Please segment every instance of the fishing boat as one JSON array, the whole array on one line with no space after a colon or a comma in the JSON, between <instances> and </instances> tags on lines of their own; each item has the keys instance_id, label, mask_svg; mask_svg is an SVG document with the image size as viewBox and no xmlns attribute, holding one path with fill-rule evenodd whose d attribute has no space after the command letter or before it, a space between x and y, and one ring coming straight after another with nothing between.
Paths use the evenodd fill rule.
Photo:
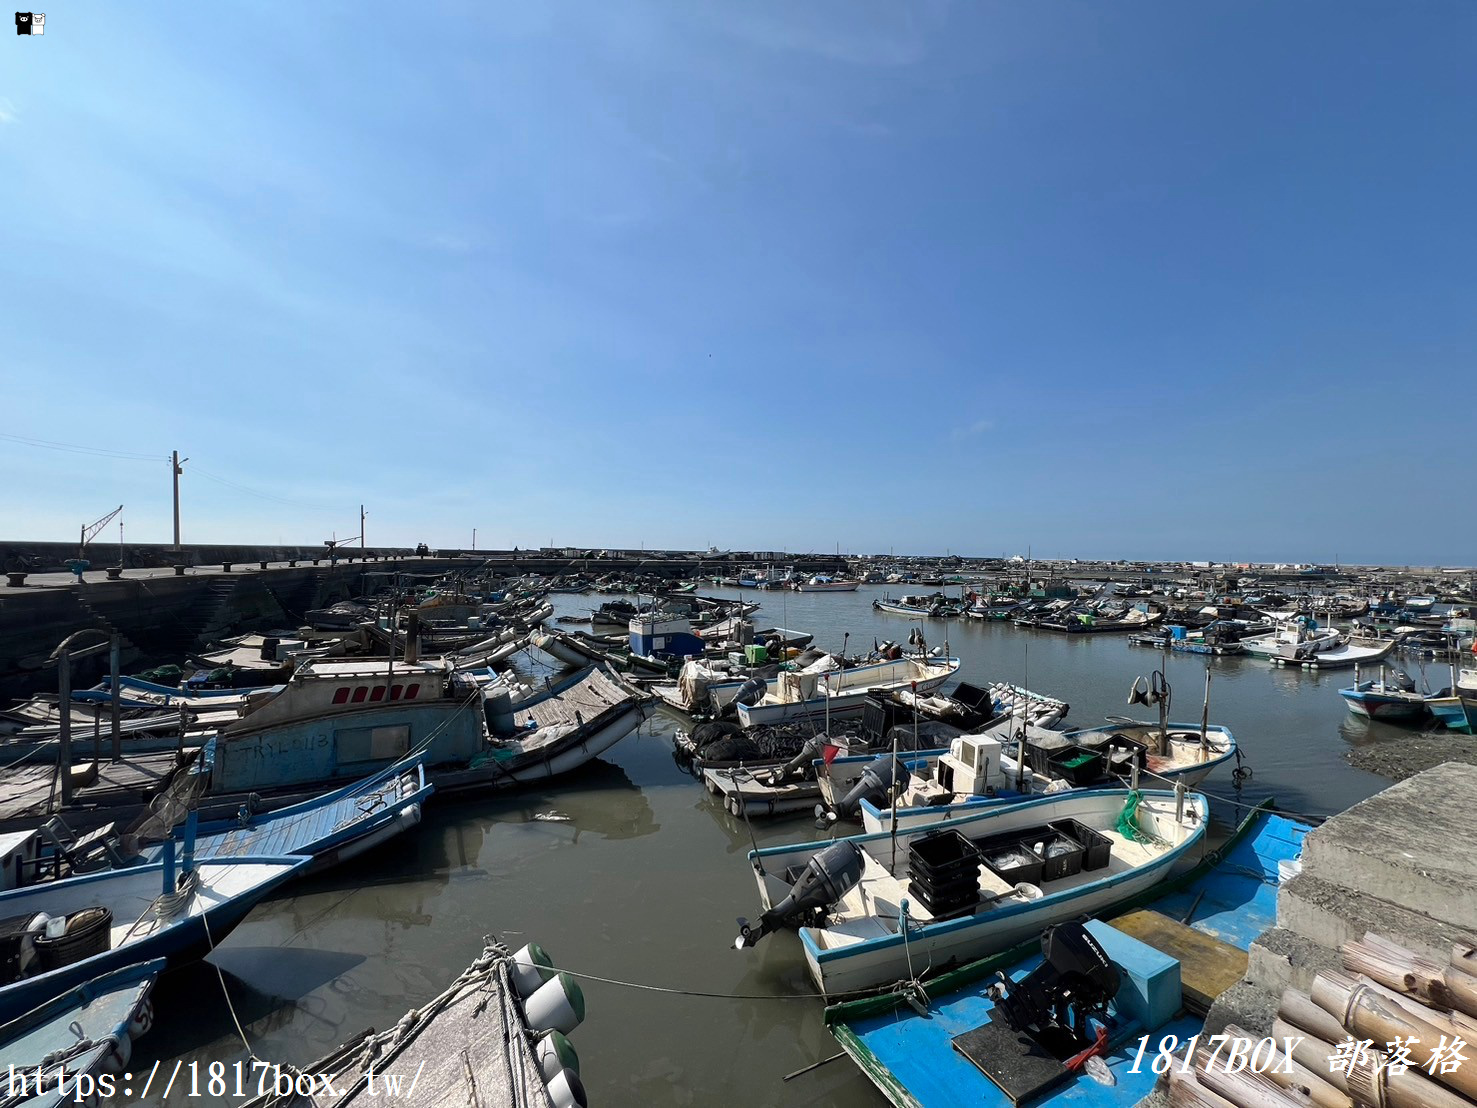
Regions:
<instances>
[{"instance_id":1,"label":"fishing boat","mask_svg":"<svg viewBox=\"0 0 1477 1108\"><path fill-rule=\"evenodd\" d=\"M1413 679L1403 672L1392 672L1382 667L1378 678L1359 680L1351 687L1337 690L1351 713L1371 719L1389 722L1414 720L1424 717L1428 710L1426 697L1417 691Z\"/></svg>"},{"instance_id":2,"label":"fishing boat","mask_svg":"<svg viewBox=\"0 0 1477 1108\"><path fill-rule=\"evenodd\" d=\"M247 856L218 861L192 861L188 841L178 881L171 847L159 863L78 876L0 893L0 921L9 921L0 938L11 954L6 964L22 972L0 986L0 1021L9 1021L101 975L124 966L160 957L181 963L205 953L228 934L261 899L312 861L304 857ZM49 935L54 927L62 929L59 936Z\"/></svg>"},{"instance_id":3,"label":"fishing boat","mask_svg":"<svg viewBox=\"0 0 1477 1108\"><path fill-rule=\"evenodd\" d=\"M868 833L890 829L894 821L905 828L971 814L982 809L1067 789L1117 787L1146 778L1152 787L1195 786L1236 756L1235 740L1228 728L1208 725L1203 744L1198 730L1172 724L1164 754L1158 753L1157 724L1122 723L1067 734L1038 730L999 725L985 734L955 737L948 749L929 756L908 756L904 773L894 776L886 765L874 770L873 779L885 785L897 780L896 803L889 803L890 788L856 789L866 769L851 759L837 759L818 776L831 818L857 818ZM1019 756L1023 737L1027 755Z\"/></svg>"},{"instance_id":4,"label":"fishing boat","mask_svg":"<svg viewBox=\"0 0 1477 1108\"><path fill-rule=\"evenodd\" d=\"M367 1031L301 1071L305 1074L333 1074L331 1095L317 1082L299 1082L285 1094L268 1092L244 1103L243 1108L323 1108L392 1103L409 1108L442 1108L450 1104L490 1108L582 1108L589 1103L581 1078L579 1059L567 1037L584 1021L586 1008L582 989L568 973L557 971L545 950L531 942L516 952L490 939L479 956L441 993L420 1004L384 1032Z\"/></svg>"},{"instance_id":5,"label":"fishing boat","mask_svg":"<svg viewBox=\"0 0 1477 1108\"><path fill-rule=\"evenodd\" d=\"M1440 723L1449 730L1465 734L1477 734L1477 669L1463 669L1458 672L1453 665L1453 680L1451 686L1426 699L1427 707Z\"/></svg>"},{"instance_id":6,"label":"fishing boat","mask_svg":"<svg viewBox=\"0 0 1477 1108\"><path fill-rule=\"evenodd\" d=\"M1246 649L1242 644L1234 631L1224 631L1218 622L1214 622L1204 627L1192 630L1181 624L1173 624L1160 631L1131 634L1128 640L1131 645L1146 646L1178 652L1217 656L1227 656L1245 653Z\"/></svg>"},{"instance_id":7,"label":"fishing boat","mask_svg":"<svg viewBox=\"0 0 1477 1108\"><path fill-rule=\"evenodd\" d=\"M826 574L817 574L806 579L795 582L793 587L796 591L807 592L845 592L854 591L859 587L859 582L839 579Z\"/></svg>"},{"instance_id":8,"label":"fishing boat","mask_svg":"<svg viewBox=\"0 0 1477 1108\"><path fill-rule=\"evenodd\" d=\"M365 663L311 664L217 741L210 794L273 790L281 793L373 773L424 744L431 778L439 791L505 787L551 777L584 764L630 733L644 717L649 699L599 667L590 667L517 696L504 688L485 694L468 676L414 663L396 663L394 668ZM382 705L378 711L352 709L371 704ZM307 711L317 703L325 716Z\"/></svg>"},{"instance_id":9,"label":"fishing boat","mask_svg":"<svg viewBox=\"0 0 1477 1108\"><path fill-rule=\"evenodd\" d=\"M156 980L167 964L165 959L155 959L105 973L63 993L0 1028L0 1066L9 1078L4 1104L32 1108L55 1108L68 1104L107 1102L124 1083L115 1079L128 1065L134 1041L150 1031L154 1020L150 996Z\"/></svg>"},{"instance_id":10,"label":"fishing boat","mask_svg":"<svg viewBox=\"0 0 1477 1108\"><path fill-rule=\"evenodd\" d=\"M797 927L810 975L827 997L840 997L928 972L933 973L1010 948L1062 920L1099 913L1154 886L1204 841L1209 802L1199 794L1105 790L1048 795L945 822L835 840L761 849L748 854L765 912L753 926L741 919L737 947L753 946L764 935L785 926Z\"/></svg>"},{"instance_id":11,"label":"fishing boat","mask_svg":"<svg viewBox=\"0 0 1477 1108\"><path fill-rule=\"evenodd\" d=\"M939 592L931 595L906 595L898 599L883 597L873 601L874 610L917 618L942 618L955 619L963 617L965 609L962 599L948 597Z\"/></svg>"},{"instance_id":12,"label":"fishing boat","mask_svg":"<svg viewBox=\"0 0 1477 1108\"><path fill-rule=\"evenodd\" d=\"M208 822L197 826L195 856L201 860L224 860L236 857L298 855L313 859L306 872L315 872L356 856L417 825L434 786L426 781L427 749L415 751L386 770L315 799L265 813L254 812L248 803L234 819ZM162 843L146 844L151 830L170 831L152 811L123 840L142 862L161 862L166 848ZM212 748L204 753L196 771L208 776L213 766Z\"/></svg>"},{"instance_id":13,"label":"fishing boat","mask_svg":"<svg viewBox=\"0 0 1477 1108\"><path fill-rule=\"evenodd\" d=\"M1295 865L1309 826L1260 808L1252 812L1227 841L1193 868L1085 925L1121 977L1110 1003L1088 1026L1105 1030L1101 1045L1093 1044L1110 1077L1108 1089L1078 1067L1064 1067L1058 1051L1042 1049L1031 1035L1015 1033L1004 995L1049 961L1037 939L942 975L921 991L910 982L881 995L835 1004L825 1011L824 1022L844 1051L895 1108L1009 1108L1027 1102L1045 1108L1101 1103L1128 1105L1146 1102L1160 1078L1138 1053L1142 1035L1156 1048L1167 1035L1184 1044L1203 1032L1209 1005L1245 976L1251 942L1276 923L1278 891L1284 870ZM1034 1059L1014 1066L1020 1043L1030 1049ZM996 1049L985 1055L975 1048L987 1042Z\"/></svg>"},{"instance_id":14,"label":"fishing boat","mask_svg":"<svg viewBox=\"0 0 1477 1108\"><path fill-rule=\"evenodd\" d=\"M871 689L908 689L916 693L928 693L942 685L956 674L960 665L960 659L916 655L844 668L813 672L782 671L766 685L764 695L752 703L738 702L738 721L745 727L799 718L818 720L861 713Z\"/></svg>"}]
</instances>

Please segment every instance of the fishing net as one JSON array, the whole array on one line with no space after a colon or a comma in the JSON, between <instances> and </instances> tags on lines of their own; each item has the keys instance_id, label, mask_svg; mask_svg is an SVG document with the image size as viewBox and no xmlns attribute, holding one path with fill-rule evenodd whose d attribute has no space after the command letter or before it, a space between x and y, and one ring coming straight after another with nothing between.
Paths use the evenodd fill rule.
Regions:
<instances>
[{"instance_id":1,"label":"fishing net","mask_svg":"<svg viewBox=\"0 0 1477 1108\"><path fill-rule=\"evenodd\" d=\"M1165 845L1165 840L1139 825L1137 821L1137 815L1143 794L1138 790L1130 790L1127 800L1118 818L1116 829L1120 835L1131 841L1155 845Z\"/></svg>"}]
</instances>

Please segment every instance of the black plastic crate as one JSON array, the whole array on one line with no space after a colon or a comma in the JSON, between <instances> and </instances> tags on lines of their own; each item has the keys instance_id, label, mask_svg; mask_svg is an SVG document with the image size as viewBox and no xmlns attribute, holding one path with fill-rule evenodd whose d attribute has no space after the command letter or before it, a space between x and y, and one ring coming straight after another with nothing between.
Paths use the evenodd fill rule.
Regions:
<instances>
[{"instance_id":1,"label":"black plastic crate","mask_svg":"<svg viewBox=\"0 0 1477 1108\"><path fill-rule=\"evenodd\" d=\"M1029 844L1043 860L1043 880L1052 881L1077 874L1082 871L1085 851L1076 838L1059 829L1048 825L1039 838L1031 839Z\"/></svg>"},{"instance_id":2,"label":"black plastic crate","mask_svg":"<svg viewBox=\"0 0 1477 1108\"><path fill-rule=\"evenodd\" d=\"M1078 787L1090 785L1100 780L1104 776L1105 760L1101 753L1077 746L1069 746L1049 757L1049 774L1067 781L1071 785Z\"/></svg>"},{"instance_id":3,"label":"black plastic crate","mask_svg":"<svg viewBox=\"0 0 1477 1108\"><path fill-rule=\"evenodd\" d=\"M977 872L980 861L977 846L956 829L946 829L912 840L909 845L910 874L915 878L921 878L936 889L946 886L964 877L974 877L977 884Z\"/></svg>"},{"instance_id":4,"label":"black plastic crate","mask_svg":"<svg viewBox=\"0 0 1477 1108\"><path fill-rule=\"evenodd\" d=\"M968 682L961 681L950 695L955 700L970 708L988 715L993 715L993 697L988 689L980 687Z\"/></svg>"},{"instance_id":5,"label":"black plastic crate","mask_svg":"<svg viewBox=\"0 0 1477 1108\"><path fill-rule=\"evenodd\" d=\"M953 874L942 880L932 878L925 873L916 871L910 873L910 883L923 890L935 900L946 898L970 890L979 890L979 867L976 863L967 870Z\"/></svg>"},{"instance_id":6,"label":"black plastic crate","mask_svg":"<svg viewBox=\"0 0 1477 1108\"><path fill-rule=\"evenodd\" d=\"M941 894L933 892L913 881L909 882L909 894L927 909L931 916L938 919L963 913L973 908L979 901L979 891L977 882L973 888L963 889L953 893Z\"/></svg>"},{"instance_id":7,"label":"black plastic crate","mask_svg":"<svg viewBox=\"0 0 1477 1108\"><path fill-rule=\"evenodd\" d=\"M979 849L981 863L1002 879L1011 884L1022 883L1039 884L1043 878L1044 861L1033 849L1033 838L1041 829L1011 832L989 837L976 843ZM1020 852L1031 860L1011 863L1000 861L999 856L1008 852Z\"/></svg>"},{"instance_id":8,"label":"black plastic crate","mask_svg":"<svg viewBox=\"0 0 1477 1108\"><path fill-rule=\"evenodd\" d=\"M1050 760L1054 754L1071 747L1071 742L1061 735L1038 735L1027 738L1027 755L1029 768L1035 773L1047 776L1053 775Z\"/></svg>"},{"instance_id":9,"label":"black plastic crate","mask_svg":"<svg viewBox=\"0 0 1477 1108\"><path fill-rule=\"evenodd\" d=\"M900 704L889 699L886 693L871 690L863 703L862 720L862 734L872 745L880 747L891 729L896 725L913 723L914 711L910 706Z\"/></svg>"},{"instance_id":10,"label":"black plastic crate","mask_svg":"<svg viewBox=\"0 0 1477 1108\"><path fill-rule=\"evenodd\" d=\"M1068 835L1083 847L1082 869L1089 871L1104 868L1109 864L1111 853L1111 842L1106 836L1074 819L1069 818L1057 821L1049 826Z\"/></svg>"}]
</instances>

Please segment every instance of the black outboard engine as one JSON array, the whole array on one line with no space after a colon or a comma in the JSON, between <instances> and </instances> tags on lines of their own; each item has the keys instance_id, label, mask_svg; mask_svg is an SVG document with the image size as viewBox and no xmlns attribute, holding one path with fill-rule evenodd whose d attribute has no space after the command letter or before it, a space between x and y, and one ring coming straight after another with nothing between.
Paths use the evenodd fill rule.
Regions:
<instances>
[{"instance_id":1,"label":"black outboard engine","mask_svg":"<svg viewBox=\"0 0 1477 1108\"><path fill-rule=\"evenodd\" d=\"M767 682L761 677L751 677L742 684L735 696L724 709L723 716L735 715L740 704L751 707L759 702L764 696L767 690Z\"/></svg>"},{"instance_id":2,"label":"black outboard engine","mask_svg":"<svg viewBox=\"0 0 1477 1108\"><path fill-rule=\"evenodd\" d=\"M1017 983L1002 975L990 991L998 1010L1011 1029L1029 1034L1059 1056L1091 1045L1094 1040L1088 1029L1087 1016L1105 1017L1106 1008L1120 987L1120 972L1099 944L1080 922L1066 922L1047 929L1041 938L1043 962Z\"/></svg>"},{"instance_id":3,"label":"black outboard engine","mask_svg":"<svg viewBox=\"0 0 1477 1108\"><path fill-rule=\"evenodd\" d=\"M762 915L756 926L751 927L747 918L739 918L740 937L734 943L736 949L754 946L764 935L790 924L798 925L808 916L819 915L835 903L860 881L864 863L861 849L849 840L840 840L814 855L786 897Z\"/></svg>"},{"instance_id":4,"label":"black outboard engine","mask_svg":"<svg viewBox=\"0 0 1477 1108\"><path fill-rule=\"evenodd\" d=\"M840 818L853 818L859 813L862 800L876 800L890 796L892 789L900 782L906 780L907 772L899 760L888 754L879 756L870 763L852 788L826 816L833 822Z\"/></svg>"},{"instance_id":5,"label":"black outboard engine","mask_svg":"<svg viewBox=\"0 0 1477 1108\"><path fill-rule=\"evenodd\" d=\"M770 786L777 786L792 778L803 780L815 759L821 756L829 738L824 734L817 734L806 741L796 755L788 762L772 771L768 779Z\"/></svg>"}]
</instances>

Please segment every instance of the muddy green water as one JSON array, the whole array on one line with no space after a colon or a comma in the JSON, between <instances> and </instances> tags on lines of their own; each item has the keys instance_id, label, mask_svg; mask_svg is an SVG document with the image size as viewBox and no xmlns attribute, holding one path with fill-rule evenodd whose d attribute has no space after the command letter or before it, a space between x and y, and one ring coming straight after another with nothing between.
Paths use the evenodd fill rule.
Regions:
<instances>
[{"instance_id":1,"label":"muddy green water","mask_svg":"<svg viewBox=\"0 0 1477 1108\"><path fill-rule=\"evenodd\" d=\"M493 933L514 945L536 939L567 969L672 989L753 995L763 999L714 999L586 982L587 1019L572 1037L593 1105L605 1107L700 1104L874 1106L885 1102L845 1059L785 1083L783 1075L836 1052L817 1001L794 996L812 991L793 935L779 935L748 952L732 950L736 916L754 914L758 900L747 864L748 833L673 762L670 740L678 719L660 714L593 765L545 789L430 806L420 827L359 860L293 887L255 910L212 957L258 1057L304 1065L367 1026L385 1029L456 976ZM1400 741L1403 731L1351 720L1335 690L1353 681L1351 672L1305 673L1235 658L1214 662L1211 719L1232 728L1254 773L1240 794L1247 803L1274 795L1283 807L1322 816L1338 811L1382 788L1384 781L1345 764L1350 743ZM1159 652L1130 646L1121 636L1067 637L991 623L929 622L926 634L961 657L966 680L1011 680L1070 701L1069 722L1082 728L1128 710L1124 699L1133 678L1158 666ZM221 980L208 962L167 976L157 993L157 1029L138 1045L132 1069L147 1069L156 1059L230 1063L247 1057L223 1001ZM870 609L882 588L847 594L744 593L763 602L759 623L813 631L819 646L836 649L849 631L853 647L908 635L910 621ZM1204 660L1176 654L1168 661L1176 721L1199 720ZM814 839L813 824L803 818L755 826L761 844ZM586 610L606 597L559 596L557 614ZM1229 772L1221 771L1203 787L1234 800ZM230 1099L182 1097L177 1087L168 1104L230 1103ZM1234 821L1235 805L1219 802L1217 820Z\"/></svg>"}]
</instances>

